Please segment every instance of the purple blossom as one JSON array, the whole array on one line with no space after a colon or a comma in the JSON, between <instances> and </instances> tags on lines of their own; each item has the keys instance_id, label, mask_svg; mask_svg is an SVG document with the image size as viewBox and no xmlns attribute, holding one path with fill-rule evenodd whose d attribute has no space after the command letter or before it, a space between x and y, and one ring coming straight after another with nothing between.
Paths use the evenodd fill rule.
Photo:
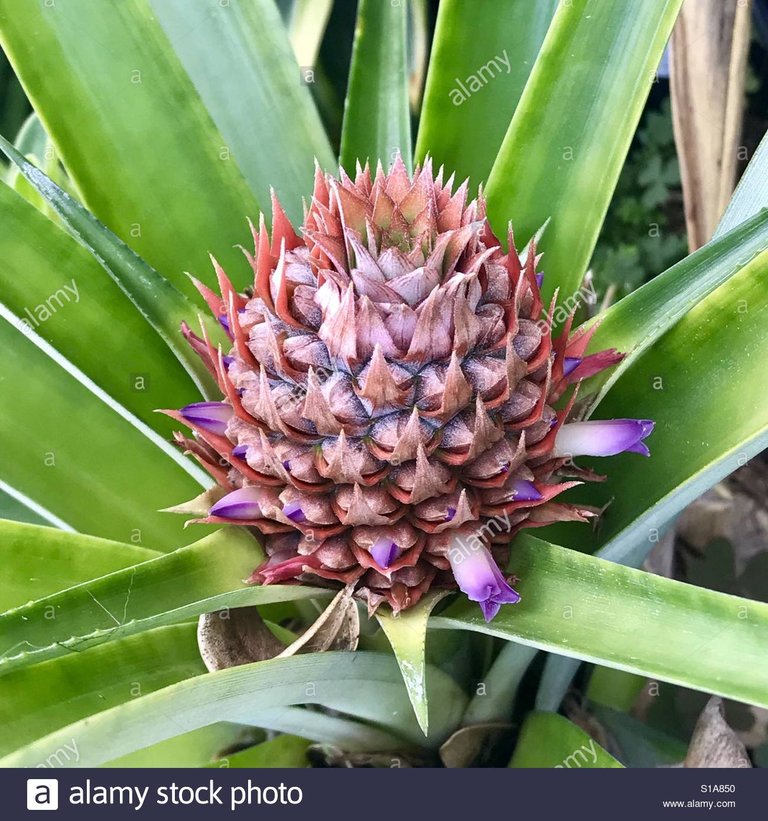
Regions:
<instances>
[{"instance_id":1,"label":"purple blossom","mask_svg":"<svg viewBox=\"0 0 768 821\"><path fill-rule=\"evenodd\" d=\"M210 508L209 515L234 520L251 520L263 518L259 502L260 491L256 488L248 486L231 492L218 501Z\"/></svg>"},{"instance_id":2,"label":"purple blossom","mask_svg":"<svg viewBox=\"0 0 768 821\"><path fill-rule=\"evenodd\" d=\"M306 518L303 510L299 502L294 501L285 504L282 511L285 516L294 522L301 523L305 522Z\"/></svg>"},{"instance_id":3,"label":"purple blossom","mask_svg":"<svg viewBox=\"0 0 768 821\"><path fill-rule=\"evenodd\" d=\"M581 357L569 357L565 356L563 363L563 376L566 377L570 375L581 363L583 361Z\"/></svg>"},{"instance_id":4,"label":"purple blossom","mask_svg":"<svg viewBox=\"0 0 768 821\"><path fill-rule=\"evenodd\" d=\"M400 550L397 544L390 539L381 536L371 547L370 552L373 558L380 567L387 568L399 557Z\"/></svg>"},{"instance_id":5,"label":"purple blossom","mask_svg":"<svg viewBox=\"0 0 768 821\"><path fill-rule=\"evenodd\" d=\"M226 332L228 336L232 339L232 333L229 321L228 315L225 313L218 316L218 321L221 326Z\"/></svg>"},{"instance_id":6,"label":"purple blossom","mask_svg":"<svg viewBox=\"0 0 768 821\"><path fill-rule=\"evenodd\" d=\"M470 546L465 544L460 538L454 541L448 552L448 557L454 577L459 587L471 601L478 601L486 621L490 622L498 613L502 604L513 604L520 601L520 596L507 582L489 550L481 544Z\"/></svg>"},{"instance_id":7,"label":"purple blossom","mask_svg":"<svg viewBox=\"0 0 768 821\"><path fill-rule=\"evenodd\" d=\"M512 486L514 493L514 501L537 501L542 499L542 495L535 486L533 482L526 480L516 480L512 482Z\"/></svg>"},{"instance_id":8,"label":"purple blossom","mask_svg":"<svg viewBox=\"0 0 768 821\"><path fill-rule=\"evenodd\" d=\"M586 455L595 456L610 456L625 452L635 452L649 457L650 452L643 441L653 430L655 424L652 420L614 419L612 420L599 420L564 424L557 433L553 455L562 457Z\"/></svg>"},{"instance_id":9,"label":"purple blossom","mask_svg":"<svg viewBox=\"0 0 768 821\"><path fill-rule=\"evenodd\" d=\"M229 421L233 413L232 406L225 402L210 401L190 404L180 409L181 416L191 424L218 435L224 435Z\"/></svg>"}]
</instances>

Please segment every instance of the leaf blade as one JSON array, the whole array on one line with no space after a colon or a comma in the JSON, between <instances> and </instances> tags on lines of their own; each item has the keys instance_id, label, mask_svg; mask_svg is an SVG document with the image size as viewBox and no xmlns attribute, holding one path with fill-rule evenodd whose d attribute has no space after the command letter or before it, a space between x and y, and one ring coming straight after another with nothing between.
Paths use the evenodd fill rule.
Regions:
<instances>
[{"instance_id":1,"label":"leaf blade","mask_svg":"<svg viewBox=\"0 0 768 821\"><path fill-rule=\"evenodd\" d=\"M20 333L17 318L0 304L0 344L4 352L0 365L3 390L0 396L0 447L4 456L0 469L0 479L24 496L45 503L45 508L72 528L131 543L147 542L160 549L183 542L182 522L156 509L198 494L200 485L210 482L203 472L113 400L33 332ZM57 402L49 401L53 391Z\"/></svg>"},{"instance_id":2,"label":"leaf blade","mask_svg":"<svg viewBox=\"0 0 768 821\"><path fill-rule=\"evenodd\" d=\"M82 649L225 608L327 596L328 591L304 586L247 586L243 581L263 560L264 554L253 538L242 528L225 528L185 547L86 581L0 614L3 638L0 653L0 672L61 656L75 648ZM58 613L53 623L44 614Z\"/></svg>"},{"instance_id":3,"label":"leaf blade","mask_svg":"<svg viewBox=\"0 0 768 821\"><path fill-rule=\"evenodd\" d=\"M208 254L212 250L227 269L244 276L246 264L234 246L242 237L246 217L258 214L258 204L234 159L221 160L217 152L225 143L146 0L130 0L117 4L93 4L85 0L65 0L54 5L5 0L0 3L0 38L6 53L89 210L185 294L195 295L182 272L187 269L212 282Z\"/></svg>"},{"instance_id":4,"label":"leaf blade","mask_svg":"<svg viewBox=\"0 0 768 821\"><path fill-rule=\"evenodd\" d=\"M32 524L0 520L0 562L4 569L3 583L0 587L0 611L6 611L88 580L160 555L158 551Z\"/></svg>"},{"instance_id":5,"label":"leaf blade","mask_svg":"<svg viewBox=\"0 0 768 821\"><path fill-rule=\"evenodd\" d=\"M768 604L713 592L611 563L524 535L515 541L510 569L520 580L521 604L506 608L488 625L476 605L460 602L429 622L433 627L467 629L612 667L763 706L768 705L768 670L763 662L765 642L768 638Z\"/></svg>"},{"instance_id":6,"label":"leaf blade","mask_svg":"<svg viewBox=\"0 0 768 821\"><path fill-rule=\"evenodd\" d=\"M509 766L513 768L621 768L624 766L599 745L586 732L563 716L547 712L532 712L527 715L512 759Z\"/></svg>"},{"instance_id":7,"label":"leaf blade","mask_svg":"<svg viewBox=\"0 0 768 821\"><path fill-rule=\"evenodd\" d=\"M557 0L540 0L531 4L514 0L484 0L470 4L459 0L444 0L439 5L416 147L416 157L421 163L429 153L437 166L444 165L448 175L455 172L459 181L469 177L472 187L486 181L555 10ZM473 77L480 86L473 92L466 85Z\"/></svg>"},{"instance_id":8,"label":"leaf blade","mask_svg":"<svg viewBox=\"0 0 768 821\"><path fill-rule=\"evenodd\" d=\"M545 295L548 299L559 286L562 295L569 298L580 285L657 67L682 0L631 0L625 3L604 3L599 0L577 0L559 5L490 174L487 189L489 219L497 232L505 233L511 219L517 237L525 242L549 219L553 220L539 248L545 253Z\"/></svg>"},{"instance_id":9,"label":"leaf blade","mask_svg":"<svg viewBox=\"0 0 768 821\"><path fill-rule=\"evenodd\" d=\"M365 721L379 722L400 735L400 741L390 735L390 749L406 742L419 744L420 730L414 731L410 721L407 698L397 666L390 656L372 653L346 653L330 652L264 661L194 677L75 722L29 744L0 760L0 766L17 766L44 758L43 752L58 748L60 738L77 738L82 753L78 766L95 766L139 748L217 721L258 724L280 708L309 703L319 704ZM430 679L444 705L440 730L441 737L463 711L464 699L454 682L438 669L431 669ZM370 736L374 744L381 744L381 731L372 730ZM308 693L307 681L315 683L314 693Z\"/></svg>"},{"instance_id":10,"label":"leaf blade","mask_svg":"<svg viewBox=\"0 0 768 821\"><path fill-rule=\"evenodd\" d=\"M377 619L391 645L402 674L417 721L424 735L428 735L429 717L426 681L426 641L427 623L432 610L446 593L439 591L428 594L415 606L394 616L390 613L376 612Z\"/></svg>"},{"instance_id":11,"label":"leaf blade","mask_svg":"<svg viewBox=\"0 0 768 821\"><path fill-rule=\"evenodd\" d=\"M303 82L284 26L272 0L231 0L227 3L190 3L185 0L149 0L149 4L222 136L222 150L229 149L263 209L270 199L270 189L274 188L289 216L296 221L302 217L302 197L311 194L313 166L316 157L322 168L331 169L336 161L307 86ZM254 139L254 117L258 123L258 139Z\"/></svg>"},{"instance_id":12,"label":"leaf blade","mask_svg":"<svg viewBox=\"0 0 768 821\"><path fill-rule=\"evenodd\" d=\"M25 177L62 218L72 233L94 257L155 330L205 395L215 395L211 377L199 359L183 339L179 330L182 322L191 320L196 312L194 305L167 280L150 266L82 206L27 160L6 140L0 136L0 149L20 170Z\"/></svg>"},{"instance_id":13,"label":"leaf blade","mask_svg":"<svg viewBox=\"0 0 768 821\"><path fill-rule=\"evenodd\" d=\"M157 407L180 407L194 399L197 393L194 383L167 346L157 337L131 303L81 245L6 186L0 184L0 275L1 291L0 300L102 388L147 424L166 435L172 431L170 421L153 412ZM105 332L104 315L111 317L116 332ZM125 339L141 339L142 343L126 350ZM76 305L77 324L73 314Z\"/></svg>"},{"instance_id":14,"label":"leaf blade","mask_svg":"<svg viewBox=\"0 0 768 821\"><path fill-rule=\"evenodd\" d=\"M406 59L406 3L378 2L374 0L360 0L348 90L343 121L341 147L341 164L349 174L354 173L356 160L363 166L368 159L373 166L380 160L386 171L398 150L406 166L410 171L412 154L408 100L408 79Z\"/></svg>"}]
</instances>

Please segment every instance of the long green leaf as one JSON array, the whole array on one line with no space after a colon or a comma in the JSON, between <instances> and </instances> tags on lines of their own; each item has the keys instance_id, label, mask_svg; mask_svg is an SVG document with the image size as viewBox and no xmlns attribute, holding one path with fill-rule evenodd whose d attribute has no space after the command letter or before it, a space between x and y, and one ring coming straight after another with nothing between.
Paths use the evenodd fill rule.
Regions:
<instances>
[{"instance_id":1,"label":"long green leaf","mask_svg":"<svg viewBox=\"0 0 768 821\"><path fill-rule=\"evenodd\" d=\"M195 625L186 624L166 627L81 653L73 652L64 657L10 672L0 678L0 718L4 731L0 738L0 755L4 755L75 722L91 720L95 714L126 702L134 703L151 692L206 672L197 648ZM86 748L81 737L65 733L66 739L60 746L42 747L31 760L31 766L46 762L49 756L75 741L80 751L86 753ZM175 736L185 732L187 728L174 722L172 707L168 710L170 722L176 726ZM85 765L83 760L76 761L74 752L68 760L63 760L59 766ZM92 743L98 748L107 739L99 738ZM102 760L118 757L118 753Z\"/></svg>"},{"instance_id":2,"label":"long green leaf","mask_svg":"<svg viewBox=\"0 0 768 821\"><path fill-rule=\"evenodd\" d=\"M459 180L469 177L473 186L486 181L557 5L556 0L473 0L443 0L439 5L416 147L416 156L421 161L430 153L437 166L444 164L449 175L455 172Z\"/></svg>"},{"instance_id":3,"label":"long green leaf","mask_svg":"<svg viewBox=\"0 0 768 821\"><path fill-rule=\"evenodd\" d=\"M611 563L523 535L514 542L510 569L520 580L521 604L504 608L492 622L486 623L478 606L470 602L459 602L429 622L433 627L473 630L574 657L762 706L768 705L768 667L765 663L765 650L768 640L768 605L699 588Z\"/></svg>"},{"instance_id":4,"label":"long green leaf","mask_svg":"<svg viewBox=\"0 0 768 821\"><path fill-rule=\"evenodd\" d=\"M713 238L717 239L734 228L741 223L768 206L768 134L762 140L743 175L733 195L729 204L714 233Z\"/></svg>"},{"instance_id":5,"label":"long green leaf","mask_svg":"<svg viewBox=\"0 0 768 821\"><path fill-rule=\"evenodd\" d=\"M350 173L354 173L356 160L363 164L368 160L374 165L380 160L386 170L399 150L406 165L410 170L412 153L408 99L408 79L406 45L406 25L407 15L406 0L395 2L376 0L360 0L341 140L341 165Z\"/></svg>"},{"instance_id":6,"label":"long green leaf","mask_svg":"<svg viewBox=\"0 0 768 821\"><path fill-rule=\"evenodd\" d=\"M244 529L226 528L169 554L135 564L34 601L0 615L0 671L58 656L160 626L177 622L219 609L328 595L327 591L303 586L246 586L243 581L263 560L263 551Z\"/></svg>"},{"instance_id":7,"label":"long green leaf","mask_svg":"<svg viewBox=\"0 0 768 821\"><path fill-rule=\"evenodd\" d=\"M0 585L0 612L19 607L33 600L38 600L77 584L159 556L157 551L80 534L66 532L53 528L0 520L0 564L3 568L3 576Z\"/></svg>"},{"instance_id":8,"label":"long green leaf","mask_svg":"<svg viewBox=\"0 0 768 821\"><path fill-rule=\"evenodd\" d=\"M219 754L229 749L238 748L244 743L255 742L262 733L251 728L229 723L217 723L164 741L106 763L102 766L110 768L163 768L167 767L182 768L215 767Z\"/></svg>"},{"instance_id":9,"label":"long green leaf","mask_svg":"<svg viewBox=\"0 0 768 821\"><path fill-rule=\"evenodd\" d=\"M659 62L682 0L627 0L618 3L601 0L571 0L558 7L491 172L487 187L489 219L497 231L504 233L511 219L518 239L526 242L548 218L552 220L539 249L544 251L545 291L549 297L557 287L566 299L576 292L585 272Z\"/></svg>"},{"instance_id":10,"label":"long green leaf","mask_svg":"<svg viewBox=\"0 0 768 821\"><path fill-rule=\"evenodd\" d=\"M537 652L535 648L509 641L499 652L489 670L483 678L483 687L472 697L464 717L463 724L502 723L510 721L519 685Z\"/></svg>"},{"instance_id":11,"label":"long green leaf","mask_svg":"<svg viewBox=\"0 0 768 821\"><path fill-rule=\"evenodd\" d=\"M622 765L581 728L564 717L552 713L532 712L526 718L510 766L514 768L561 768L570 769L593 768L621 768Z\"/></svg>"},{"instance_id":12,"label":"long green leaf","mask_svg":"<svg viewBox=\"0 0 768 821\"><path fill-rule=\"evenodd\" d=\"M274 188L290 217L299 221L302 215L302 199L311 193L314 158L322 167L332 169L335 159L307 86L303 82L284 26L272 0L229 0L225 3L178 0L149 0L149 5L159 21L223 138L223 143L216 148L220 160L230 162L229 150L263 208L269 201L270 188ZM237 227L242 225L246 212L242 210ZM213 242L217 235L208 232L208 241Z\"/></svg>"},{"instance_id":13,"label":"long green leaf","mask_svg":"<svg viewBox=\"0 0 768 821\"><path fill-rule=\"evenodd\" d=\"M0 396L0 478L11 487L39 503L72 528L134 544L149 544L161 550L184 542L182 519L157 510L198 494L200 486L210 481L199 469L93 384L32 331L21 332L19 321L0 304L0 382L2 389Z\"/></svg>"},{"instance_id":14,"label":"long green leaf","mask_svg":"<svg viewBox=\"0 0 768 821\"><path fill-rule=\"evenodd\" d=\"M168 436L172 428L169 418L153 412L156 408L179 407L193 400L198 395L194 384L167 346L153 331L118 287L79 243L6 186L0 184L0 300L116 400L153 428Z\"/></svg>"},{"instance_id":15,"label":"long green leaf","mask_svg":"<svg viewBox=\"0 0 768 821\"><path fill-rule=\"evenodd\" d=\"M377 618L391 645L401 671L416 718L425 736L428 734L429 720L426 680L426 641L427 621L432 610L445 593L438 592L427 595L414 607L395 616L390 613L377 612Z\"/></svg>"},{"instance_id":16,"label":"long green leaf","mask_svg":"<svg viewBox=\"0 0 768 821\"><path fill-rule=\"evenodd\" d=\"M191 321L197 313L195 306L167 280L155 271L128 246L102 224L81 205L24 158L10 143L0 136L0 148L61 217L72 233L94 257L162 338L170 350L194 380L205 395L215 395L216 391L210 375L199 358L185 341L179 329L183 321ZM149 336L149 329L142 326L140 337Z\"/></svg>"},{"instance_id":17,"label":"long green leaf","mask_svg":"<svg viewBox=\"0 0 768 821\"><path fill-rule=\"evenodd\" d=\"M618 754L625 766L633 768L651 768L681 764L687 755L687 745L678 739L669 736L659 730L640 721L623 712L618 712L599 704L592 704L591 711L595 717L607 731L618 750Z\"/></svg>"},{"instance_id":18,"label":"long green leaf","mask_svg":"<svg viewBox=\"0 0 768 821\"><path fill-rule=\"evenodd\" d=\"M768 358L768 336L764 331L768 317L768 254L762 254L721 288L702 301L626 370L597 408L595 415L602 418L629 416L656 420L656 427L648 442L652 456L645 461L631 454L611 458L607 481L579 488L572 496L599 506L610 503L602 516L597 538L586 529L558 527L557 538L564 543L589 547L602 546L603 557L618 560L635 550L647 549L657 542L666 523L695 498L768 446L768 405L763 387L765 362Z\"/></svg>"},{"instance_id":19,"label":"long green leaf","mask_svg":"<svg viewBox=\"0 0 768 821\"><path fill-rule=\"evenodd\" d=\"M332 11L333 0L295 0L292 4L289 18L286 22L292 47L297 59L302 67L309 67L315 65L327 24Z\"/></svg>"},{"instance_id":20,"label":"long green leaf","mask_svg":"<svg viewBox=\"0 0 768 821\"><path fill-rule=\"evenodd\" d=\"M310 766L307 756L307 751L311 742L301 737L287 734L224 757L207 766L214 767L263 769L276 768L302 768Z\"/></svg>"},{"instance_id":21,"label":"long green leaf","mask_svg":"<svg viewBox=\"0 0 768 821\"><path fill-rule=\"evenodd\" d=\"M54 3L4 0L0 1L0 39L8 57L88 208L104 223L185 294L194 294L182 271L190 270L202 279L213 281L207 254L212 251L241 283L248 266L234 245L243 239L246 216L256 216L259 207L235 158L227 154L229 140L215 124L147 0L122 0L118 3L93 3L88 0L58 0ZM253 112L244 107L237 112L243 121L269 116L267 111ZM239 76L227 80L247 86Z\"/></svg>"},{"instance_id":22,"label":"long green leaf","mask_svg":"<svg viewBox=\"0 0 768 821\"><path fill-rule=\"evenodd\" d=\"M50 733L0 760L0 767L33 766L74 737L81 752L79 766L95 766L140 748L217 721L231 721L265 726L263 718L278 708L299 704L318 704L364 720L385 725L411 745L423 743L423 736L411 719L407 695L396 664L391 656L363 652L351 653L330 652L269 660L195 677L103 711ZM429 742L432 747L438 745L457 724L466 701L455 683L438 669L430 669L429 677L434 699L441 704L440 720ZM372 739L380 743L380 733Z\"/></svg>"},{"instance_id":23,"label":"long green leaf","mask_svg":"<svg viewBox=\"0 0 768 821\"><path fill-rule=\"evenodd\" d=\"M28 500L24 500L7 485L0 480L0 519L12 520L18 522L40 525L48 525L52 523L45 510L36 507Z\"/></svg>"},{"instance_id":24,"label":"long green leaf","mask_svg":"<svg viewBox=\"0 0 768 821\"><path fill-rule=\"evenodd\" d=\"M599 325L591 343L591 351L614 348L626 353L624 360L617 366L589 381L585 387L587 393L599 389L592 405L597 404L619 378L637 358L699 302L731 278L768 249L768 209L764 209L722 237L709 243L622 299L600 316Z\"/></svg>"}]
</instances>

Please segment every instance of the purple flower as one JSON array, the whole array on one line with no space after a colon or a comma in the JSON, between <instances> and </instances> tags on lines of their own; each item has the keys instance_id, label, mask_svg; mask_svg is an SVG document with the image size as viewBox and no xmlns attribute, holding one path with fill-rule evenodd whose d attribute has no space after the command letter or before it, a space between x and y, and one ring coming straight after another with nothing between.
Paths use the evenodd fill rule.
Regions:
<instances>
[{"instance_id":1,"label":"purple flower","mask_svg":"<svg viewBox=\"0 0 768 821\"><path fill-rule=\"evenodd\" d=\"M285 504L282 511L285 516L294 522L301 523L306 522L306 518L303 510L299 502L294 501Z\"/></svg>"},{"instance_id":2,"label":"purple flower","mask_svg":"<svg viewBox=\"0 0 768 821\"><path fill-rule=\"evenodd\" d=\"M232 333L229 321L228 315L225 313L218 316L218 321L221 326L226 332L228 336L232 339Z\"/></svg>"},{"instance_id":3,"label":"purple flower","mask_svg":"<svg viewBox=\"0 0 768 821\"><path fill-rule=\"evenodd\" d=\"M400 551L398 545L390 539L382 537L375 541L370 550L371 555L378 565L383 568L388 568L399 555Z\"/></svg>"},{"instance_id":4,"label":"purple flower","mask_svg":"<svg viewBox=\"0 0 768 821\"><path fill-rule=\"evenodd\" d=\"M520 596L507 582L489 550L480 544L471 547L458 538L453 543L448 552L448 557L455 580L460 588L470 600L478 602L486 621L490 622L498 613L503 603L513 604L520 601Z\"/></svg>"},{"instance_id":5,"label":"purple flower","mask_svg":"<svg viewBox=\"0 0 768 821\"><path fill-rule=\"evenodd\" d=\"M579 357L571 357L565 356L563 363L563 375L564 377L568 376L580 365L583 360Z\"/></svg>"},{"instance_id":6,"label":"purple flower","mask_svg":"<svg viewBox=\"0 0 768 821\"><path fill-rule=\"evenodd\" d=\"M262 512L259 503L259 497L260 493L256 488L248 486L231 492L218 501L210 508L209 515L236 520L252 520L262 518Z\"/></svg>"},{"instance_id":7,"label":"purple flower","mask_svg":"<svg viewBox=\"0 0 768 821\"><path fill-rule=\"evenodd\" d=\"M180 409L180 413L186 421L209 432L220 435L224 435L229 421L233 413L232 406L225 402L210 401L190 404Z\"/></svg>"},{"instance_id":8,"label":"purple flower","mask_svg":"<svg viewBox=\"0 0 768 821\"><path fill-rule=\"evenodd\" d=\"M635 452L649 457L650 452L643 441L652 431L655 423L649 420L615 419L569 423L563 425L557 433L553 455L562 457L583 455L600 456L610 456L625 452Z\"/></svg>"},{"instance_id":9,"label":"purple flower","mask_svg":"<svg viewBox=\"0 0 768 821\"><path fill-rule=\"evenodd\" d=\"M247 455L247 451L248 447L246 444L237 444L232 450L232 456L239 459L245 459Z\"/></svg>"},{"instance_id":10,"label":"purple flower","mask_svg":"<svg viewBox=\"0 0 768 821\"><path fill-rule=\"evenodd\" d=\"M526 480L516 480L512 482L512 487L514 491L514 496L513 501L537 501L542 499L542 495L535 486L533 482Z\"/></svg>"}]
</instances>

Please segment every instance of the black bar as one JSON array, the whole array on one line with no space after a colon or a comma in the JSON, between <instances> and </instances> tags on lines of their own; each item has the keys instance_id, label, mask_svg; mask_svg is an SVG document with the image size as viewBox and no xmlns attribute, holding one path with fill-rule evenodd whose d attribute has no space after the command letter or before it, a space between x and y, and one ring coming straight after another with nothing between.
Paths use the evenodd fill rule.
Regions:
<instances>
[{"instance_id":1,"label":"black bar","mask_svg":"<svg viewBox=\"0 0 768 821\"><path fill-rule=\"evenodd\" d=\"M702 817L735 819L764 817L768 780L763 769L701 770L669 769L645 770L377 769L236 770L220 769L195 770L127 769L46 769L0 770L4 818L14 819L27 816L28 788L31 802L44 803L52 798L43 785L28 784L28 780L55 779L58 795L58 819L209 819L227 817L244 818L329 819L372 821L467 819L471 821L512 821L573 816L574 812L591 819L641 819Z\"/></svg>"}]
</instances>

